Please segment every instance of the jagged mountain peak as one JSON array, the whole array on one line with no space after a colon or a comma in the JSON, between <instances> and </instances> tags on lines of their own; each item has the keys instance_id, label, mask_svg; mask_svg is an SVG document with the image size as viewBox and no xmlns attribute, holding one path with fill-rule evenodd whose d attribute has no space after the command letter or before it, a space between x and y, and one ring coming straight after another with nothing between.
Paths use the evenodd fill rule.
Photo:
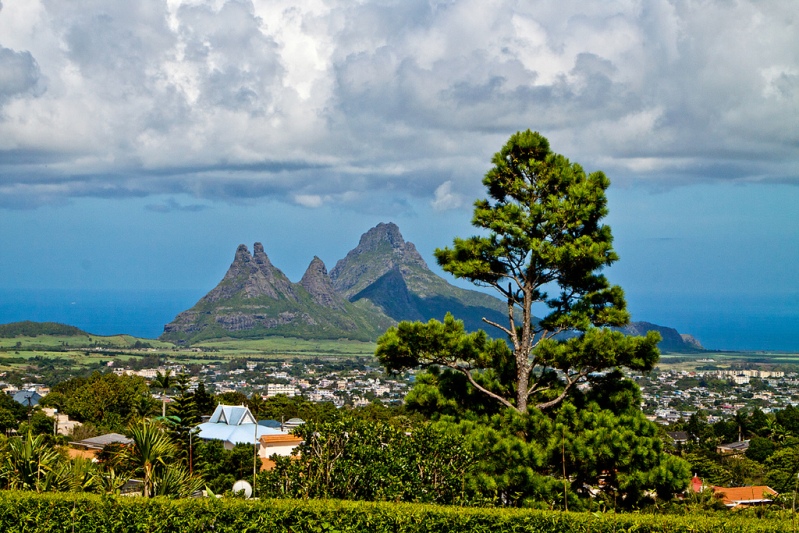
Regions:
<instances>
[{"instance_id":1,"label":"jagged mountain peak","mask_svg":"<svg viewBox=\"0 0 799 533\"><path fill-rule=\"evenodd\" d=\"M395 223L381 223L361 236L358 246L350 251L330 272L330 277L337 292L352 302L368 301L394 320L425 320L432 318L442 320L448 310L465 320L470 330L482 327L482 316L498 322L502 318L500 301L488 295L454 287L431 271L413 244L404 240Z\"/></svg>"},{"instance_id":2,"label":"jagged mountain peak","mask_svg":"<svg viewBox=\"0 0 799 533\"><path fill-rule=\"evenodd\" d=\"M348 298L359 292L392 269L399 268L404 274L413 269L429 272L429 268L413 244L405 241L396 224L390 222L378 224L362 235L357 246L348 253L345 258L339 260L330 272L330 277L336 290L343 294Z\"/></svg>"},{"instance_id":3,"label":"jagged mountain peak","mask_svg":"<svg viewBox=\"0 0 799 533\"><path fill-rule=\"evenodd\" d=\"M357 246L328 273L323 260L314 256L300 282L294 284L270 261L261 242L254 243L252 255L244 243L237 247L234 260L221 282L191 308L181 313L164 328L163 339L182 343L228 337L257 338L269 335L279 335L309 338L373 340L389 326L401 320L442 320L447 312L451 312L471 330L485 327L482 318L501 323L507 320L505 304L491 295L455 287L429 269L412 243L405 241L395 223L382 223L362 234ZM659 330L664 338L660 348L669 351L700 351L702 346L696 340L675 330L646 323L633 323L628 326L628 333L642 334L651 329Z\"/></svg>"},{"instance_id":4,"label":"jagged mountain peak","mask_svg":"<svg viewBox=\"0 0 799 533\"><path fill-rule=\"evenodd\" d=\"M314 256L302 278L300 284L311 296L315 303L327 308L334 309L344 309L344 300L336 293L324 263L319 257Z\"/></svg>"},{"instance_id":5,"label":"jagged mountain peak","mask_svg":"<svg viewBox=\"0 0 799 533\"><path fill-rule=\"evenodd\" d=\"M237 248L234 259L234 263L249 262L252 258L252 257L246 244L240 244Z\"/></svg>"},{"instance_id":6,"label":"jagged mountain peak","mask_svg":"<svg viewBox=\"0 0 799 533\"><path fill-rule=\"evenodd\" d=\"M314 257L300 282L294 284L269 259L262 244L256 242L251 255L246 245L238 246L234 260L221 282L191 308L181 313L171 322L165 326L162 338L182 343L214 338L236 337L253 338L269 335L281 335L311 338L348 338L360 340L373 340L394 321L386 316L349 302L335 291L324 263L318 257Z\"/></svg>"},{"instance_id":7,"label":"jagged mountain peak","mask_svg":"<svg viewBox=\"0 0 799 533\"><path fill-rule=\"evenodd\" d=\"M253 255L254 259L259 260L263 263L265 262L271 265L271 263L268 258L264 250L264 245L260 242L255 242L253 246Z\"/></svg>"},{"instance_id":8,"label":"jagged mountain peak","mask_svg":"<svg viewBox=\"0 0 799 533\"><path fill-rule=\"evenodd\" d=\"M325 265L323 261L319 257L315 255L313 258L306 271L306 273L311 270L320 272L327 276L327 270Z\"/></svg>"},{"instance_id":9,"label":"jagged mountain peak","mask_svg":"<svg viewBox=\"0 0 799 533\"><path fill-rule=\"evenodd\" d=\"M393 249L402 249L406 243L397 225L391 222L387 223L380 223L363 234L360 239L358 247L363 251L368 251L378 249L384 243L388 243Z\"/></svg>"},{"instance_id":10,"label":"jagged mountain peak","mask_svg":"<svg viewBox=\"0 0 799 533\"><path fill-rule=\"evenodd\" d=\"M206 295L203 299L213 302L230 298L235 294L239 294L245 298L256 298L262 296L273 298L284 298L297 301L297 296L291 283L285 275L270 262L261 243L256 242L253 247L255 254L251 255L247 246L241 243L237 248L234 259L223 279L215 288Z\"/></svg>"}]
</instances>

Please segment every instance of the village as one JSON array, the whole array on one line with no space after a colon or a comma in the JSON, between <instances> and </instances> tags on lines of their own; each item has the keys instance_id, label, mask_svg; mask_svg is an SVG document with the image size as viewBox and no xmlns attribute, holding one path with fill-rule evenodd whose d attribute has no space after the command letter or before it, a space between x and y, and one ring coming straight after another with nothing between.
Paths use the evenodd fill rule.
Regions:
<instances>
[{"instance_id":1,"label":"village","mask_svg":"<svg viewBox=\"0 0 799 533\"><path fill-rule=\"evenodd\" d=\"M187 364L171 361L153 367L141 368L112 361L105 363L105 371L121 375L137 375L150 382L160 373L187 374L192 392L201 381L211 394L240 393L248 397L254 394L267 398L282 395L292 398L299 396L311 402L331 402L336 408L364 406L374 402L397 405L402 403L414 380L414 371L397 374L388 374L372 358L297 359L280 361L236 359L205 364ZM682 370L656 368L647 374L627 372L641 389L641 407L649 419L666 427L688 419L699 410L704 411L710 424L734 417L738 411L759 409L765 413L799 404L799 372L794 370L736 369ZM0 382L3 391L23 404L35 403L51 390L47 384L24 381L16 385ZM154 389L153 393L160 402L162 396Z\"/></svg>"},{"instance_id":2,"label":"village","mask_svg":"<svg viewBox=\"0 0 799 533\"><path fill-rule=\"evenodd\" d=\"M401 404L413 381L414 371L394 375L385 373L374 360L366 358L332 359L324 360L316 358L312 360L273 361L238 359L207 364L187 364L171 361L164 361L156 367L136 368L141 365L121 364L113 360L105 362L102 372L111 372L117 375L137 375L151 383L157 375L169 372L173 376L184 374L188 376L192 393L201 381L208 392L214 394L239 393L249 397L255 394L265 398L281 395L291 398L300 396L312 402L331 402L336 408L364 406L377 401L384 404ZM36 405L39 399L49 393L51 388L48 384L25 380L15 383L0 382L0 387L5 393L24 405ZM158 401L162 400L162 394L155 388L152 393ZM45 377L40 371L30 373L33 379ZM172 400L167 394L164 400L168 403Z\"/></svg>"},{"instance_id":3,"label":"village","mask_svg":"<svg viewBox=\"0 0 799 533\"><path fill-rule=\"evenodd\" d=\"M708 424L734 417L738 411L759 409L765 413L799 404L799 373L792 371L750 369L678 370L655 370L648 374L636 374L630 375L642 390L642 409L649 419L665 426L687 419L700 410L707 414Z\"/></svg>"}]
</instances>

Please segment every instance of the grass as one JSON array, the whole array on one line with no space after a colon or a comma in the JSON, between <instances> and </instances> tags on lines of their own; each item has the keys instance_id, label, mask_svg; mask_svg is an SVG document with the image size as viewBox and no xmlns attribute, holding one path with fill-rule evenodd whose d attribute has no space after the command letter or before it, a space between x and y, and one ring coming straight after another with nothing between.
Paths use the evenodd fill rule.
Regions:
<instances>
[{"instance_id":1,"label":"grass","mask_svg":"<svg viewBox=\"0 0 799 533\"><path fill-rule=\"evenodd\" d=\"M759 351L755 352L710 352L698 354L677 354L669 353L661 355L660 360L657 366L663 370L680 370L691 371L703 366L713 365L722 369L730 368L731 365L748 364L781 365L799 365L799 353L781 352L768 352Z\"/></svg>"},{"instance_id":2,"label":"grass","mask_svg":"<svg viewBox=\"0 0 799 533\"><path fill-rule=\"evenodd\" d=\"M268 338L254 340L244 339L240 340L234 339L201 342L193 346L199 348L210 348L218 350L220 355L227 355L238 356L245 353L255 353L263 355L310 356L373 356L376 347L376 343L347 340L308 340L284 337L266 337Z\"/></svg>"},{"instance_id":3,"label":"grass","mask_svg":"<svg viewBox=\"0 0 799 533\"><path fill-rule=\"evenodd\" d=\"M170 343L152 339L139 338L128 335L101 336L93 335L64 336L46 335L39 335L34 337L0 338L0 348L16 348L18 344L21 349L39 349L67 347L72 348L91 348L98 346L123 349L132 347L138 342L156 349L171 349L174 345Z\"/></svg>"},{"instance_id":4,"label":"grass","mask_svg":"<svg viewBox=\"0 0 799 533\"><path fill-rule=\"evenodd\" d=\"M376 343L342 339L338 340L304 339L276 336L271 336L260 339L225 339L200 342L187 349L176 350L172 343L126 335L100 336L86 334L74 336L41 335L33 337L0 338L0 369L6 370L10 367L24 366L24 364L2 362L3 358L18 358L28 360L36 357L69 359L74 368L111 359L121 362L134 358L150 355L161 356L187 364L197 363L201 364L233 358L284 360L298 357L323 358L373 357ZM710 363L720 368L729 368L732 364L753 363L776 365L799 365L799 354L782 352L706 352L687 354L663 353L658 366L664 370L674 369L690 371ZM144 345L150 345L152 349L133 349L137 341ZM93 351L96 346L102 347L104 351Z\"/></svg>"},{"instance_id":5,"label":"grass","mask_svg":"<svg viewBox=\"0 0 799 533\"><path fill-rule=\"evenodd\" d=\"M0 338L0 371L22 371L36 365L35 358L56 360L74 370L112 360L119 366L130 360L147 356L156 356L184 364L213 364L236 358L274 361L318 357L322 359L360 357L372 357L375 349L375 343L346 340L307 340L275 336L262 339L228 339L202 342L191 347L176 350L173 343L124 335L105 336L87 335L63 336L47 335L31 337ZM134 348L137 341L152 348Z\"/></svg>"}]
</instances>

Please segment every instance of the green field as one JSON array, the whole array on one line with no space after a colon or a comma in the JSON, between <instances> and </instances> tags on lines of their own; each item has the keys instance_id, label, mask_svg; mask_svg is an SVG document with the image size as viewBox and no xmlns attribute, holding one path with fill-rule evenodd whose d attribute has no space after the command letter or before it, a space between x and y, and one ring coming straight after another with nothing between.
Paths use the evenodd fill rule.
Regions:
<instances>
[{"instance_id":1,"label":"green field","mask_svg":"<svg viewBox=\"0 0 799 533\"><path fill-rule=\"evenodd\" d=\"M303 339L275 336L258 339L228 339L200 342L189 348L178 348L172 343L126 335L100 336L88 334L72 335L43 335L0 338L0 371L28 365L33 358L60 359L60 364L76 368L113 359L119 361L148 356L159 356L184 363L206 363L234 358L277 360L307 357L324 359L373 356L376 344L372 342L363 342L344 339L336 340ZM662 355L658 367L664 370L674 369L690 371L708 365L724 368L741 364L760 364L772 366L799 366L799 354L780 352L704 352L687 354L666 353Z\"/></svg>"},{"instance_id":2,"label":"green field","mask_svg":"<svg viewBox=\"0 0 799 533\"><path fill-rule=\"evenodd\" d=\"M772 367L779 366L799 366L799 353L754 351L756 352L711 352L699 354L663 354L657 366L663 370L680 370L691 371L701 367L712 365L722 369L729 368L733 365L764 365Z\"/></svg>"},{"instance_id":3,"label":"green field","mask_svg":"<svg viewBox=\"0 0 799 533\"><path fill-rule=\"evenodd\" d=\"M348 340L310 340L282 337L268 337L263 339L251 340L246 339L240 340L235 339L203 342L194 345L194 348L218 350L218 355L239 357L247 354L297 356L335 356L339 357L362 356L373 356L376 347L375 343Z\"/></svg>"},{"instance_id":4,"label":"green field","mask_svg":"<svg viewBox=\"0 0 799 533\"><path fill-rule=\"evenodd\" d=\"M29 350L34 349L60 348L71 349L114 348L120 349L133 348L137 342L141 345L147 345L153 348L163 350L173 348L174 344L152 339L139 338L128 335L100 336L92 335L61 336L52 335L38 335L34 337L24 336L5 338L0 338L0 348Z\"/></svg>"},{"instance_id":5,"label":"green field","mask_svg":"<svg viewBox=\"0 0 799 533\"><path fill-rule=\"evenodd\" d=\"M68 336L43 334L35 336L19 336L8 338L0 338L0 371L20 370L41 365L44 358L61 367L73 369L99 364L112 360L122 363L132 359L150 356L160 357L185 364L205 364L237 358L244 358L256 360L287 360L299 357L329 359L360 357L371 357L376 349L374 343L345 340L306 340L274 336L261 339L233 339L209 341L197 344L189 348L178 348L172 343L126 335L100 336L85 334Z\"/></svg>"}]
</instances>

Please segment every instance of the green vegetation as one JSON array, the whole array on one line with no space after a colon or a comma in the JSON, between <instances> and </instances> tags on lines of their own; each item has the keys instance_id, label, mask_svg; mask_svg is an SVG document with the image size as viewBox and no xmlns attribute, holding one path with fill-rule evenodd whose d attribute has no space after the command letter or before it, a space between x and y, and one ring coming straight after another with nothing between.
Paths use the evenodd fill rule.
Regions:
<instances>
[{"instance_id":1,"label":"green vegetation","mask_svg":"<svg viewBox=\"0 0 799 533\"><path fill-rule=\"evenodd\" d=\"M601 223L607 212L605 191L610 181L599 171L587 175L579 165L551 151L547 139L529 130L514 134L492 160L494 166L483 179L489 198L476 200L472 223L484 233L467 239L455 238L453 248L436 249L436 258L443 269L457 277L494 289L507 304L507 321L488 323L507 336L508 342L488 342L485 333L466 334L462 324L448 317L443 324L432 319L428 324L402 322L398 327L389 329L378 341L377 357L390 370L439 365L466 377L470 387L511 409L525 414L529 401L540 410L557 406L575 386L592 380L592 375L621 366L639 370L651 370L659 357L656 346L661 336L651 331L644 337L631 337L609 328L627 325L629 318L623 293L619 286L612 286L600 271L616 261L610 227ZM538 321L531 312L535 304L545 306L549 313ZM564 341L556 336L565 333L575 334ZM563 379L551 379L559 371Z\"/></svg>"},{"instance_id":2,"label":"green vegetation","mask_svg":"<svg viewBox=\"0 0 799 533\"><path fill-rule=\"evenodd\" d=\"M603 533L630 531L645 533L738 533L742 531L757 533L775 533L793 530L788 513L764 520L747 513L727 513L719 515L670 516L643 514L570 513L511 509L470 509L429 505L358 502L331 500L277 500L245 501L237 499L186 499L180 500L107 497L75 494L36 494L2 491L0 495L0 529L9 533L65 532L76 533L101 531L166 533L213 530L218 533L249 531L290 532L415 533L507 532L570 533L584 532Z\"/></svg>"},{"instance_id":3,"label":"green vegetation","mask_svg":"<svg viewBox=\"0 0 799 533\"><path fill-rule=\"evenodd\" d=\"M144 402L152 401L148 385L143 378L136 376L121 376L111 373L103 374L96 372L87 378L73 378L54 386L49 394L44 397L40 403L44 406L57 408L61 412L67 414L74 420L90 423L102 430L120 433L137 414L137 408Z\"/></svg>"},{"instance_id":4,"label":"green vegetation","mask_svg":"<svg viewBox=\"0 0 799 533\"><path fill-rule=\"evenodd\" d=\"M688 442L679 446L675 452L691 465L691 470L708 484L723 486L767 485L783 494L792 494L797 488L796 482L799 469L799 409L789 406L784 409L766 414L757 408L750 411L739 410L733 419L708 424L706 412L700 410L692 415L688 421L676 425L670 429L687 431L689 438ZM746 452L726 455L718 453L717 447L725 443L736 442L739 438L750 441Z\"/></svg>"},{"instance_id":5,"label":"green vegetation","mask_svg":"<svg viewBox=\"0 0 799 533\"><path fill-rule=\"evenodd\" d=\"M467 473L475 473L475 451L467 447L464 438L428 424L410 428L398 428L386 423L370 421L344 415L322 423L308 422L293 431L304 440L297 450L299 458L275 457L276 467L271 471L262 473L257 486L257 494L266 497L313 498L329 498L374 501L393 501L456 504L470 503L466 482Z\"/></svg>"},{"instance_id":6,"label":"green vegetation","mask_svg":"<svg viewBox=\"0 0 799 533\"><path fill-rule=\"evenodd\" d=\"M0 324L0 338L29 337L36 337L41 335L58 336L66 337L71 336L87 336L88 334L76 327L52 322L41 322L24 321L5 324Z\"/></svg>"},{"instance_id":7,"label":"green vegetation","mask_svg":"<svg viewBox=\"0 0 799 533\"><path fill-rule=\"evenodd\" d=\"M330 340L321 339L315 340L276 336L271 336L260 339L230 339L198 342L194 347L204 350L214 350L221 356L234 356L238 357L244 354L306 356L370 356L374 354L376 344L372 342L355 341L346 339Z\"/></svg>"},{"instance_id":8,"label":"green vegetation","mask_svg":"<svg viewBox=\"0 0 799 533\"><path fill-rule=\"evenodd\" d=\"M150 339L139 338L128 335L100 336L81 333L75 335L53 334L43 334L31 336L19 336L8 338L0 338L0 350L44 350L65 352L79 350L106 349L118 349L141 350L155 349L159 350L172 349L174 345L166 342Z\"/></svg>"},{"instance_id":9,"label":"green vegetation","mask_svg":"<svg viewBox=\"0 0 799 533\"><path fill-rule=\"evenodd\" d=\"M506 321L487 323L506 335L507 340L491 340L484 331L468 333L461 321L448 314L443 322L403 322L389 329L378 341L376 355L389 372L423 367L406 399L408 409L430 418L444 433L459 434L478 461L475 472L463 472L465 499L498 505L525 506L556 506L565 510L590 508L597 500L614 507L641 508L654 498L666 501L686 487L690 474L687 462L666 453L656 427L640 412L640 389L621 372L621 368L650 371L657 362L659 334L651 331L644 337L627 336L616 329L629 321L622 289L609 283L600 270L616 261L610 228L601 222L607 213L605 191L610 183L601 171L586 175L580 166L551 151L546 139L530 131L514 134L493 160L494 166L483 179L489 198L475 201L473 224L482 230L480 237L456 238L453 247L435 251L440 266L453 275L496 290L508 304ZM534 303L549 309L540 321L531 313Z\"/></svg>"}]
</instances>

